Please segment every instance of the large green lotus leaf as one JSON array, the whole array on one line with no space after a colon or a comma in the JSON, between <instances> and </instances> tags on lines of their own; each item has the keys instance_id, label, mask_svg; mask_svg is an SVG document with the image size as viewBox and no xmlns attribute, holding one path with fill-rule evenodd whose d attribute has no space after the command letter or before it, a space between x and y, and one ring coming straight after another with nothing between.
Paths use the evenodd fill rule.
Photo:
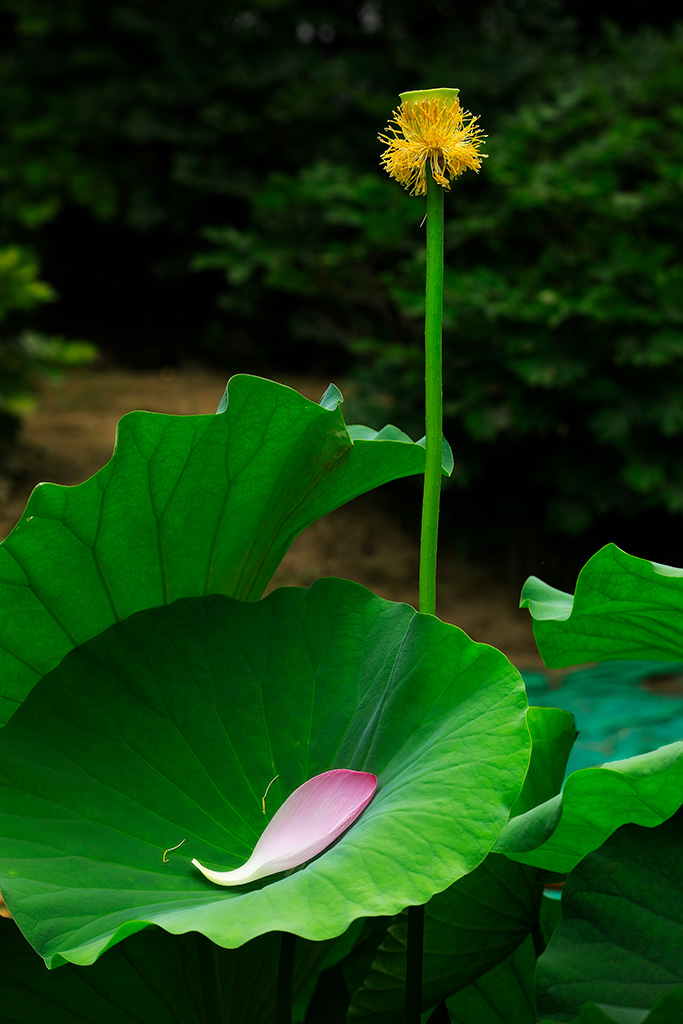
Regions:
<instances>
[{"instance_id":1,"label":"large green lotus leaf","mask_svg":"<svg viewBox=\"0 0 683 1024\"><path fill-rule=\"evenodd\" d=\"M85 968L69 964L57 971L48 971L14 923L0 920L0 1001L2 1020L16 1024L32 1024L49 1020L51 1024L119 1024L130 1021L160 1024L216 1024L223 1020L235 1024L271 1024L274 1017L280 937L277 933L260 936L236 950L222 950L197 933L174 936L158 928L146 929L113 948L95 964ZM300 940L296 945L292 987L295 996L315 978L330 948L330 943L311 943Z\"/></svg>"},{"instance_id":2,"label":"large green lotus leaf","mask_svg":"<svg viewBox=\"0 0 683 1024\"><path fill-rule=\"evenodd\" d=\"M423 979L423 1010L435 1005L445 997L466 986L508 956L536 926L543 890L535 868L515 863L502 855L490 854L475 870L432 898L425 908ZM400 1024L404 1015L405 972L407 941L407 916L404 912L391 927L362 986L353 995L348 1020L362 1024ZM571 715L557 709L529 707L528 723L532 739L532 754L523 790L511 813L522 813L539 802L554 796L561 788L567 759L576 733Z\"/></svg>"},{"instance_id":3,"label":"large green lotus leaf","mask_svg":"<svg viewBox=\"0 0 683 1024\"><path fill-rule=\"evenodd\" d=\"M563 918L538 965L538 1004L544 1015L572 1022L584 1003L591 1002L648 1010L671 989L683 986L683 813L679 813L654 830L631 825L620 829L598 850L588 855L569 876L563 892Z\"/></svg>"},{"instance_id":4,"label":"large green lotus leaf","mask_svg":"<svg viewBox=\"0 0 683 1024\"><path fill-rule=\"evenodd\" d=\"M519 947L504 960L470 985L450 997L446 1002L451 1024L536 1024L535 989L536 956L533 941L529 935Z\"/></svg>"},{"instance_id":5,"label":"large green lotus leaf","mask_svg":"<svg viewBox=\"0 0 683 1024\"><path fill-rule=\"evenodd\" d=\"M356 496L393 479L424 471L424 448L394 428L352 442L338 406L324 408L282 385L244 374L230 379L226 410L217 416L175 416L138 412L125 416L119 423L113 458L100 472L74 488L45 483L34 490L20 522L0 547L0 724L4 724L37 680L57 665L67 651L137 611L185 597L219 593L245 600L258 599L292 541L307 525Z\"/></svg>"},{"instance_id":6,"label":"large green lotus leaf","mask_svg":"<svg viewBox=\"0 0 683 1024\"><path fill-rule=\"evenodd\" d=\"M0 734L0 888L21 929L49 964L92 962L109 945L153 922L176 934L196 929L221 946L235 947L264 932L281 929L316 941L336 936L358 917L390 914L423 902L475 868L491 849L521 789L530 756L525 693L520 675L500 652L474 642L456 628L404 605L382 600L355 583L323 579L308 590L280 589L261 602L243 603L219 596L184 600L136 614L71 652L32 692ZM264 827L261 799L271 778L267 809L271 814L302 782L336 766L373 772L380 778L377 794L358 820L334 846L300 871L233 889L217 888L190 865L191 858L220 871L245 861ZM163 864L162 852L186 840Z\"/></svg>"},{"instance_id":7,"label":"large green lotus leaf","mask_svg":"<svg viewBox=\"0 0 683 1024\"><path fill-rule=\"evenodd\" d=\"M534 633L542 657L547 666L557 668L592 661L635 659L670 661L683 661L683 632L680 625L683 612L683 570L663 565L629 555L612 543L595 553L580 572L574 596L556 589L531 576L522 589L521 606L528 607L532 616Z\"/></svg>"},{"instance_id":8,"label":"large green lotus leaf","mask_svg":"<svg viewBox=\"0 0 683 1024\"><path fill-rule=\"evenodd\" d=\"M573 772L566 780L562 793L533 809L510 819L494 848L517 861L560 873L570 872L585 855L601 846L609 836L622 826L630 823L650 827L657 826L674 814L683 803L683 740L635 757Z\"/></svg>"}]
</instances>

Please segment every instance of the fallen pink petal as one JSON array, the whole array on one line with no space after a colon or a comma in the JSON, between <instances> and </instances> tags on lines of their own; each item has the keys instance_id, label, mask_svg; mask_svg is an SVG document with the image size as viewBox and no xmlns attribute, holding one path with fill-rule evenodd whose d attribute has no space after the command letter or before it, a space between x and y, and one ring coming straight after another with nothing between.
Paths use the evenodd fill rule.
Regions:
<instances>
[{"instance_id":1,"label":"fallen pink petal","mask_svg":"<svg viewBox=\"0 0 683 1024\"><path fill-rule=\"evenodd\" d=\"M303 784L287 798L264 830L247 862L234 870L219 872L206 868L195 859L191 861L209 880L224 886L239 885L296 867L321 853L354 823L372 799L377 787L377 778L374 774L346 769L334 769L314 777Z\"/></svg>"}]
</instances>

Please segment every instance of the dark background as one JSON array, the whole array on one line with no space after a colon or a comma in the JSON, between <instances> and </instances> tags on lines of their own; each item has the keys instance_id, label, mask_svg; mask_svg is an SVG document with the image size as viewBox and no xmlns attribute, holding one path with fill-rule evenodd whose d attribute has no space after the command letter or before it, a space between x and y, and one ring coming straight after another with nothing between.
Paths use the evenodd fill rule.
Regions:
<instances>
[{"instance_id":1,"label":"dark background","mask_svg":"<svg viewBox=\"0 0 683 1024\"><path fill-rule=\"evenodd\" d=\"M548 565L555 581L569 581L594 548L611 539L646 557L681 565L680 518L683 507L683 275L680 268L683 154L683 31L666 4L569 3L561 1L307 3L267 0L242 5L205 0L0 0L0 253L21 253L20 265L0 259L0 412L41 365L24 332L95 342L107 362L143 369L198 360L244 373L319 372L349 383L349 420L396 423L417 437L422 433L422 205L380 171L378 137L404 89L458 85L464 106L481 115L489 156L480 175L465 174L447 197L447 259L445 319L446 429L457 465L444 502L444 538L480 558L503 558L532 572Z\"/></svg>"}]
</instances>

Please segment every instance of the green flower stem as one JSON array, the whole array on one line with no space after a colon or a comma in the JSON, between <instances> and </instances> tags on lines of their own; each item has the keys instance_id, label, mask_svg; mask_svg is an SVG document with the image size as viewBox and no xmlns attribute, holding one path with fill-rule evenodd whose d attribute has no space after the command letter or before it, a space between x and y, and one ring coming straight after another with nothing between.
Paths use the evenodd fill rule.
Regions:
<instances>
[{"instance_id":1,"label":"green flower stem","mask_svg":"<svg viewBox=\"0 0 683 1024\"><path fill-rule=\"evenodd\" d=\"M424 928L424 905L408 907L405 1003L405 1024L420 1024L422 1013L422 983Z\"/></svg>"},{"instance_id":2,"label":"green flower stem","mask_svg":"<svg viewBox=\"0 0 683 1024\"><path fill-rule=\"evenodd\" d=\"M278 971L276 999L275 1024L292 1024L292 997L294 960L296 936L282 931Z\"/></svg>"},{"instance_id":3,"label":"green flower stem","mask_svg":"<svg viewBox=\"0 0 683 1024\"><path fill-rule=\"evenodd\" d=\"M218 948L215 944L199 933L195 933L198 956L200 978L206 1019L214 1021L218 1024L226 1024L227 1020L225 1003L223 997L220 958L225 951Z\"/></svg>"},{"instance_id":4,"label":"green flower stem","mask_svg":"<svg viewBox=\"0 0 683 1024\"><path fill-rule=\"evenodd\" d=\"M441 485L443 400L442 361L444 216L444 189L435 182L428 165L427 172L426 292L425 317L425 377L426 455L424 480L419 579L419 612L436 614L436 576L439 510ZM415 906L408 909L405 1024L419 1024L421 1017L424 906Z\"/></svg>"},{"instance_id":5,"label":"green flower stem","mask_svg":"<svg viewBox=\"0 0 683 1024\"><path fill-rule=\"evenodd\" d=\"M426 280L425 331L425 379L426 455L424 480L419 579L419 612L436 614L436 572L439 508L441 484L443 399L442 374L443 265L444 239L444 189L435 182L428 165L427 170Z\"/></svg>"}]
</instances>

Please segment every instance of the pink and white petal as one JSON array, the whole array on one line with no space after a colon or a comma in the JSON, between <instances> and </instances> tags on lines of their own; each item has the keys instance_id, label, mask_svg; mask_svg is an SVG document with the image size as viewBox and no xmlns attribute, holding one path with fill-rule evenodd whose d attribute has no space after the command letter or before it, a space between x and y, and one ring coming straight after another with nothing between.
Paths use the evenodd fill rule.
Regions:
<instances>
[{"instance_id":1,"label":"pink and white petal","mask_svg":"<svg viewBox=\"0 0 683 1024\"><path fill-rule=\"evenodd\" d=\"M291 794L274 815L259 839L250 858L241 867L225 872L219 872L206 868L195 859L191 862L210 880L224 886L238 885L299 866L322 852L350 827L370 802L376 790L377 778L374 774L346 769L334 769L310 779Z\"/></svg>"}]
</instances>

